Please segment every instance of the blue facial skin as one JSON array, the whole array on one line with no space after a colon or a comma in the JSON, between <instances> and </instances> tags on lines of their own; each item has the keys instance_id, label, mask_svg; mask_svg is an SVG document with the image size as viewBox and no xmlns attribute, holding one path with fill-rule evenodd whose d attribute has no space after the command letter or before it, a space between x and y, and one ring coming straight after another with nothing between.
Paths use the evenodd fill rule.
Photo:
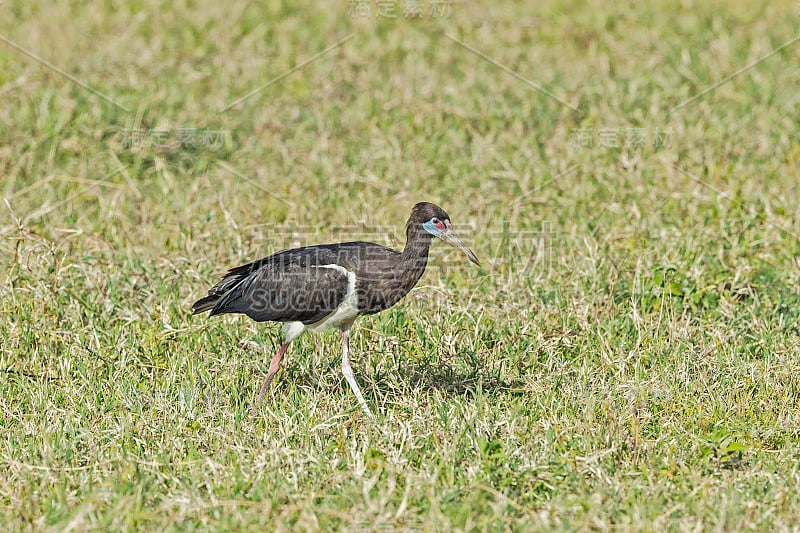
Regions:
<instances>
[{"instance_id":1,"label":"blue facial skin","mask_svg":"<svg viewBox=\"0 0 800 533\"><path fill-rule=\"evenodd\" d=\"M432 221L428 221L424 223L423 222L422 226L426 231L439 238L441 234L441 230L437 229L435 225Z\"/></svg>"}]
</instances>

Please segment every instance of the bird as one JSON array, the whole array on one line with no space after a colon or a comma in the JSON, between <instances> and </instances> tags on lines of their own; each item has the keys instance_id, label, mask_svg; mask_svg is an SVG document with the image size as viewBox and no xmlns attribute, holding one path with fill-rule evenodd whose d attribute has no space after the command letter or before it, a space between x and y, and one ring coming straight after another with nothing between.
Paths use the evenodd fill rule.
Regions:
<instances>
[{"instance_id":1,"label":"bird","mask_svg":"<svg viewBox=\"0 0 800 533\"><path fill-rule=\"evenodd\" d=\"M355 378L350 362L349 336L351 328L357 317L381 312L395 305L417 284L426 269L431 242L437 238L461 250L472 263L481 266L478 258L454 232L449 215L439 206L429 202L418 202L412 209L406 224L406 243L402 252L374 243L361 241L314 245L280 251L256 261L230 269L219 282L209 289L207 295L192 305L193 316L210 310L209 316L242 313L257 322L283 322L284 339L271 361L266 377L252 408L255 415L292 341L306 331L317 333L330 329L340 330L342 337L341 370L367 417L373 417Z\"/></svg>"}]
</instances>

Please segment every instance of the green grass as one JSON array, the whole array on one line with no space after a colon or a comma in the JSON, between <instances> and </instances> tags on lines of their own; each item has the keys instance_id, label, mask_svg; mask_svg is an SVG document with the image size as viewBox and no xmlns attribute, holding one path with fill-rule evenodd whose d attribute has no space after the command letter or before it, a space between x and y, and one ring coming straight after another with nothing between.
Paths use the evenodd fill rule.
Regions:
<instances>
[{"instance_id":1,"label":"green grass","mask_svg":"<svg viewBox=\"0 0 800 533\"><path fill-rule=\"evenodd\" d=\"M453 3L449 17L398 18L353 19L346 4L166 2L101 3L10 1L0 4L0 35L67 72L121 107L67 79L4 41L0 43L0 524L2 530L638 530L789 530L800 521L800 225L800 42L794 43L685 106L674 108L799 35L800 9L792 2L746 5L660 2L621 6L593 2ZM294 343L257 417L248 414L281 332L240 317L191 317L190 306L227 268L296 245L356 238L402 247L404 222L412 205L421 199L441 203L485 266L478 269L439 242L421 284L392 310L358 321L351 338L356 374L377 421L366 421L339 370L340 346L336 334L303 337ZM221 146L177 146L180 128L222 131ZM126 134L166 130L170 146L125 146ZM459 40L577 108L569 108L455 42ZM269 81L352 34L342 45L275 83ZM643 147L624 146L629 127L643 129ZM267 83L261 91L224 112L219 110ZM593 136L592 146L579 146L578 130ZM618 134L617 146L600 136L604 128Z\"/></svg>"}]
</instances>

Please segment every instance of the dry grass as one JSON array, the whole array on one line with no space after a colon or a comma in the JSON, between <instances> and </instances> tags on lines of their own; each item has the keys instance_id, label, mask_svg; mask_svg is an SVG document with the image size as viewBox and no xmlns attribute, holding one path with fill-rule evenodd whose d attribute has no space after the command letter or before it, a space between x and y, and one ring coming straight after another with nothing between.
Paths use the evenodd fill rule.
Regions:
<instances>
[{"instance_id":1,"label":"dry grass","mask_svg":"<svg viewBox=\"0 0 800 533\"><path fill-rule=\"evenodd\" d=\"M107 530L271 529L422 530L551 529L694 530L793 529L800 520L798 465L798 362L800 173L800 42L794 43L683 107L683 102L798 36L800 16L791 2L746 6L659 3L626 7L590 3L452 4L449 17L398 18L354 19L346 5L142 2L129 4L0 3L0 36L36 54L98 92L90 92L6 42L0 42L0 283L0 500L2 529ZM486 267L478 270L444 246L435 246L430 269L419 286L396 309L359 321L352 339L357 377L379 421L366 422L339 371L339 342L335 335L303 338L294 344L258 418L247 414L279 337L278 330L235 317L213 320L189 316L189 305L228 267L289 246L355 237L401 247L407 211L419 199L443 204ZM270 81L343 39L340 46L278 81ZM178 134L194 127L196 146L179 146ZM644 136L643 146L625 146L627 135ZM258 93L221 113L226 106L261 86ZM141 129L147 142L125 145ZM564 104L530 86L547 88ZM157 130L170 137L158 147Z\"/></svg>"}]
</instances>

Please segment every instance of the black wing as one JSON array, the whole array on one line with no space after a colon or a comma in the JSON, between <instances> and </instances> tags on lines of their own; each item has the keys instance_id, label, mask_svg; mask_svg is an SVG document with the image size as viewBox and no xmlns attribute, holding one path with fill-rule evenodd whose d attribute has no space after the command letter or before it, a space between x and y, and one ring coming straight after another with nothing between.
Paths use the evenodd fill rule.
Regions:
<instances>
[{"instance_id":1,"label":"black wing","mask_svg":"<svg viewBox=\"0 0 800 533\"><path fill-rule=\"evenodd\" d=\"M346 273L328 265L341 265L347 268L350 264L348 251L341 249L342 245L321 245L284 251L251 263L231 269L220 282L209 290L208 296L196 302L193 306L194 315L211 309L211 315L230 313L242 313L257 321L300 321L306 324L317 322L334 311L346 297L349 281Z\"/></svg>"}]
</instances>

